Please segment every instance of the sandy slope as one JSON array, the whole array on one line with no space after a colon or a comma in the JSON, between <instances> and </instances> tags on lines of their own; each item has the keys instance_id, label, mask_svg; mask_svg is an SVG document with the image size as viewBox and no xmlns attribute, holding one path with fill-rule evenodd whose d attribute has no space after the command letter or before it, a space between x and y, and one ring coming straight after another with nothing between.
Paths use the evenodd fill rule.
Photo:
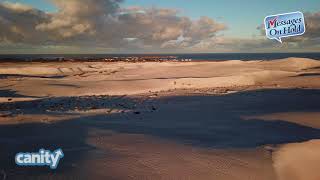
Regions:
<instances>
[{"instance_id":1,"label":"sandy slope","mask_svg":"<svg viewBox=\"0 0 320 180\"><path fill-rule=\"evenodd\" d=\"M319 114L320 110L320 61L298 58L290 58L281 60L267 61L179 62L117 63L92 62L42 63L0 63L0 148L0 177L10 177L9 179L140 179L212 179L227 180L232 179L247 180L251 179L264 180L316 180L320 177L317 169L319 162L319 144L320 134ZM61 146L66 152L66 157L57 173L51 173L44 169L31 169L17 168L10 157L22 149L32 151L38 145L44 147Z\"/></svg>"},{"instance_id":2,"label":"sandy slope","mask_svg":"<svg viewBox=\"0 0 320 180\"><path fill-rule=\"evenodd\" d=\"M302 143L297 143L285 145L275 154L273 158L275 163L274 164L275 169L278 175L278 180L316 180L320 179L319 167L320 157L319 151L320 149L320 140L315 140Z\"/></svg>"},{"instance_id":3,"label":"sandy slope","mask_svg":"<svg viewBox=\"0 0 320 180\"><path fill-rule=\"evenodd\" d=\"M267 86L290 87L320 87L320 81L315 81L319 78L320 66L320 62L308 59L288 58L290 59L276 60L268 62L258 61L250 61L246 62L242 61L204 62L167 62L159 63L155 62L143 63L105 63L101 62L89 63L43 63L21 64L16 65L8 63L4 64L0 64L0 72L5 80L1 83L2 88L8 87L20 94L25 94L31 96L62 96L85 95L96 95L101 94L114 95L135 94L176 89L189 89L212 88L222 87L231 89L235 87L244 86Z\"/></svg>"}]
</instances>

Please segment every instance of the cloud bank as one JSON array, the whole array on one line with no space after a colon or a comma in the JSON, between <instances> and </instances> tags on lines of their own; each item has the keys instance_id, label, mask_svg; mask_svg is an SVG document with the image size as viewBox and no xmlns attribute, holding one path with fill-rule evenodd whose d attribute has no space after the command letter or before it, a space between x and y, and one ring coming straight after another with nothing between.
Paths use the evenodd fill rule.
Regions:
<instances>
[{"instance_id":1,"label":"cloud bank","mask_svg":"<svg viewBox=\"0 0 320 180\"><path fill-rule=\"evenodd\" d=\"M56 13L47 13L22 4L5 2L0 4L0 41L4 43L17 43L37 45L64 45L87 46L93 46L109 48L132 48L143 49L153 48L190 47L204 40L212 38L220 31L226 29L225 25L207 17L202 17L197 20L192 20L188 17L180 16L178 11L171 9L133 7L124 9L120 8L121 0L51 0L58 9Z\"/></svg>"},{"instance_id":2,"label":"cloud bank","mask_svg":"<svg viewBox=\"0 0 320 180\"><path fill-rule=\"evenodd\" d=\"M229 38L222 35L227 28L226 24L220 23L213 19L205 16L195 20L185 16L181 16L177 10L165 8L149 8L137 7L121 8L122 0L51 0L58 10L52 13L48 13L23 4L5 2L0 4L0 48L18 46L29 47L67 47L92 48L115 51L130 51L151 52L155 50L161 52L179 51L194 52L201 52L250 51L263 51L306 47L312 49L320 49L319 45L320 21L320 13L306 13L307 33L303 36L293 38L285 39L285 43L281 44L268 40L264 36L264 30L261 28L257 29L262 32L260 36L250 39Z\"/></svg>"}]
</instances>

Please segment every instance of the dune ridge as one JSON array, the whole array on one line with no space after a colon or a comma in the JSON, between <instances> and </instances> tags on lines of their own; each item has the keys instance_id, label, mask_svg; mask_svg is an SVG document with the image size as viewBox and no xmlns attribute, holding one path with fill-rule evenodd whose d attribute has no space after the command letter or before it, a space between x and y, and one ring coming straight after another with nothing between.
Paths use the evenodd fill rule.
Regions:
<instances>
[{"instance_id":1,"label":"dune ridge","mask_svg":"<svg viewBox=\"0 0 320 180\"><path fill-rule=\"evenodd\" d=\"M320 82L313 82L311 81L319 78L320 66L320 61L310 59L298 58L289 58L280 60L266 61L244 61L234 60L230 61L196 62L150 62L130 63L118 62L114 63L96 62L86 62L48 63L17 63L19 64L6 63L0 64L0 74L2 78L13 79L17 78L24 80L14 84L12 80L3 83L3 86L8 85L19 94L24 94L40 96L57 96L88 95L129 95L178 89L226 88L231 90L243 86L249 86L257 88L273 86L282 87L301 87L320 88ZM32 88L35 86L40 87L41 91ZM63 91L68 88L70 91Z\"/></svg>"},{"instance_id":2,"label":"dune ridge","mask_svg":"<svg viewBox=\"0 0 320 180\"><path fill-rule=\"evenodd\" d=\"M269 61L242 61L238 60L190 62L143 62L132 63L118 62L67 62L29 63L0 63L0 146L5 148L0 150L0 179L1 173L14 179L22 179L30 175L30 179L171 179L215 179L300 180L316 180L320 178L317 168L320 162L319 153L320 122L319 123L320 61L302 58L288 58ZM18 169L7 154L20 150L20 146L30 147L37 143L49 146L56 144L63 146L69 159L62 163L63 171L55 174ZM44 132L48 136L38 136Z\"/></svg>"}]
</instances>

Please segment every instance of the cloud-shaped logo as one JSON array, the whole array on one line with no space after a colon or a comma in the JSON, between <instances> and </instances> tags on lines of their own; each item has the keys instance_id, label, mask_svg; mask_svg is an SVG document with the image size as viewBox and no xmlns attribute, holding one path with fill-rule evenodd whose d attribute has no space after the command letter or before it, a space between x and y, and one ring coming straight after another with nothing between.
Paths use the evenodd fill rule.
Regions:
<instances>
[{"instance_id":1,"label":"cloud-shaped logo","mask_svg":"<svg viewBox=\"0 0 320 180\"><path fill-rule=\"evenodd\" d=\"M282 43L282 39L281 38L287 37L296 36L304 34L306 29L305 26L304 16L303 13L299 12L293 12L289 13L272 15L265 17L264 21L266 34L267 38L272 39L274 39Z\"/></svg>"}]
</instances>

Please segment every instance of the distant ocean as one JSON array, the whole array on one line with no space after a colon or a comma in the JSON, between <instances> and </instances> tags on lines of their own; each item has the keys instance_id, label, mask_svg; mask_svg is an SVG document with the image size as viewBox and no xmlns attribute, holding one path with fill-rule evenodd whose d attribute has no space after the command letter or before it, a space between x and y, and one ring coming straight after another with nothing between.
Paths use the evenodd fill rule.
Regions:
<instances>
[{"instance_id":1,"label":"distant ocean","mask_svg":"<svg viewBox=\"0 0 320 180\"><path fill-rule=\"evenodd\" d=\"M175 56L179 59L192 59L193 61L208 60L216 61L223 60L269 60L286 58L291 57L309 58L317 60L320 60L320 53L199 53L195 54L28 54L22 55L24 54L14 55L0 55L0 61L21 61L40 60L38 59L52 61L62 59L75 59L80 60L97 59L101 59L115 57L129 57L136 56L134 57L151 56Z\"/></svg>"}]
</instances>

